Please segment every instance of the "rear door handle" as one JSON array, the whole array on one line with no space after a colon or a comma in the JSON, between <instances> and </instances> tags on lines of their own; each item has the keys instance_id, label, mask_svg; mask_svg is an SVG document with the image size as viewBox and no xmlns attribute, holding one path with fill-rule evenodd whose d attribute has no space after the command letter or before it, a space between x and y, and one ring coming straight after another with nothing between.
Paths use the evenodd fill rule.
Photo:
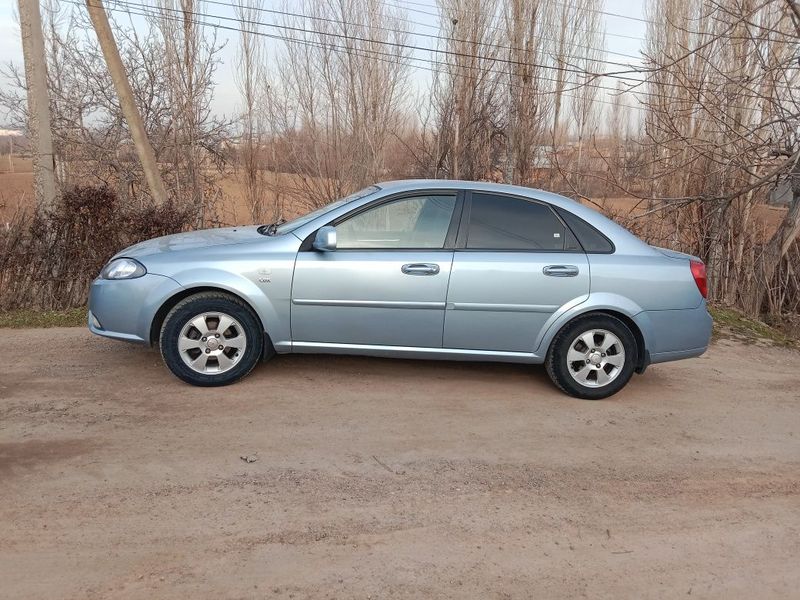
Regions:
<instances>
[{"instance_id":1,"label":"rear door handle","mask_svg":"<svg viewBox=\"0 0 800 600\"><path fill-rule=\"evenodd\" d=\"M410 264L406 264L401 267L401 271L405 274L412 275L435 275L440 272L440 268L438 264L428 263L412 263Z\"/></svg>"},{"instance_id":2,"label":"rear door handle","mask_svg":"<svg viewBox=\"0 0 800 600\"><path fill-rule=\"evenodd\" d=\"M579 268L574 265L548 265L543 268L543 275L557 277L576 277L579 273Z\"/></svg>"}]
</instances>

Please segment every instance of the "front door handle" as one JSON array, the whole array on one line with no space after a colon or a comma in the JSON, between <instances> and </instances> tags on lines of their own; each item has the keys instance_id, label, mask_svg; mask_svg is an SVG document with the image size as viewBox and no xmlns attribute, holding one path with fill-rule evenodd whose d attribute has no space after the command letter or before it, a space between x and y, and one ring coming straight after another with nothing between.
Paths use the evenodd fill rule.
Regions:
<instances>
[{"instance_id":1,"label":"front door handle","mask_svg":"<svg viewBox=\"0 0 800 600\"><path fill-rule=\"evenodd\" d=\"M543 275L557 277L576 277L579 273L579 268L574 265L548 265L543 268Z\"/></svg>"},{"instance_id":2,"label":"front door handle","mask_svg":"<svg viewBox=\"0 0 800 600\"><path fill-rule=\"evenodd\" d=\"M405 274L412 275L435 275L440 272L440 268L438 264L428 263L412 263L410 264L406 264L401 267L401 271Z\"/></svg>"}]
</instances>

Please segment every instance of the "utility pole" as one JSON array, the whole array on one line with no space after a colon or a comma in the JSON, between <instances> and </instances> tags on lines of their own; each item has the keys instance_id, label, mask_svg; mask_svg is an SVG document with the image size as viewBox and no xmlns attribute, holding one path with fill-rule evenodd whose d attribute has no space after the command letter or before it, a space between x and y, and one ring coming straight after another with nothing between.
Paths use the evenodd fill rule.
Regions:
<instances>
[{"instance_id":1,"label":"utility pole","mask_svg":"<svg viewBox=\"0 0 800 600\"><path fill-rule=\"evenodd\" d=\"M102 0L86 0L87 9L91 19L120 103L124 116L126 120L152 196L157 203L163 203L167 197L165 186L159 172L153 149L148 139L142 118L135 103L134 96L115 41Z\"/></svg>"},{"instance_id":2,"label":"utility pole","mask_svg":"<svg viewBox=\"0 0 800 600\"><path fill-rule=\"evenodd\" d=\"M28 120L33 152L34 186L35 197L38 207L48 207L53 204L56 193L54 170L54 159L47 80L47 67L39 4L39 0L18 0L19 15L27 91Z\"/></svg>"}]
</instances>

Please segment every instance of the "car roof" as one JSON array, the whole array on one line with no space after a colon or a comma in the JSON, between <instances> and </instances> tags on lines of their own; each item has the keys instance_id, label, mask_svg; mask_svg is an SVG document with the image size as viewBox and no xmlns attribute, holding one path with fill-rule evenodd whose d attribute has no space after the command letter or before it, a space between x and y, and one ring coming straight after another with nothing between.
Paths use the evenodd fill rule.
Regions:
<instances>
[{"instance_id":1,"label":"car roof","mask_svg":"<svg viewBox=\"0 0 800 600\"><path fill-rule=\"evenodd\" d=\"M433 179L406 179L402 180L394 180L378 183L377 186L388 192L397 192L436 189L471 190L523 196L544 201L567 209L577 214L584 205L569 198L558 194L539 189L515 185L489 182L461 180ZM589 208L593 213L600 214Z\"/></svg>"},{"instance_id":2,"label":"car roof","mask_svg":"<svg viewBox=\"0 0 800 600\"><path fill-rule=\"evenodd\" d=\"M401 180L391 180L378 183L377 185L383 189L401 191L407 189L429 189L438 188L461 189L468 189L492 191L504 191L508 193L527 194L538 192L546 194L551 194L545 191L523 186L481 181L441 179L403 179Z\"/></svg>"}]
</instances>

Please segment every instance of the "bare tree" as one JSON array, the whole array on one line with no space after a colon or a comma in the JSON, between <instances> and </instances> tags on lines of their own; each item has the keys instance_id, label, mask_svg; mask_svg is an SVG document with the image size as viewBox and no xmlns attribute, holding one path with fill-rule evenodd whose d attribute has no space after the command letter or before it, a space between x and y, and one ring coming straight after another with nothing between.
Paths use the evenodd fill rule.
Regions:
<instances>
[{"instance_id":1,"label":"bare tree","mask_svg":"<svg viewBox=\"0 0 800 600\"><path fill-rule=\"evenodd\" d=\"M216 30L208 31L202 20L197 18L197 14L204 12L204 3L200 0L157 0L157 11L151 21L161 37L165 52L163 63L168 84L167 96L173 108L172 112L171 135L173 146L173 163L183 176L175 178L176 186L186 186L186 190L179 189L178 193L189 197L200 213L202 222L206 206L215 199L206 197L207 190L204 181L207 160L219 160L218 148L205 144L203 128L215 121L210 108L215 71L219 60L217 54L221 47L216 40Z\"/></svg>"},{"instance_id":2,"label":"bare tree","mask_svg":"<svg viewBox=\"0 0 800 600\"><path fill-rule=\"evenodd\" d=\"M240 24L239 40L234 77L242 99L241 132L237 146L243 193L253 223L263 223L266 212L265 199L267 190L266 183L266 167L264 159L263 116L266 79L266 56L260 31L259 15L263 5L263 0L237 0L233 7Z\"/></svg>"},{"instance_id":3,"label":"bare tree","mask_svg":"<svg viewBox=\"0 0 800 600\"><path fill-rule=\"evenodd\" d=\"M556 149L560 147L563 140L562 123L562 110L564 98L564 90L569 82L570 72L568 68L571 50L576 47L577 41L581 33L582 22L586 14L579 2L564 2L556 5L552 11L552 18L553 24L550 29L554 36L551 41L551 54L554 64L553 75L554 81L553 92L553 108L550 135L553 148Z\"/></svg>"},{"instance_id":4,"label":"bare tree","mask_svg":"<svg viewBox=\"0 0 800 600\"><path fill-rule=\"evenodd\" d=\"M552 83L552 111L550 131L550 162L555 168L550 169L550 186L554 187L557 175L564 178L574 193L578 194L574 183L576 168L568 165L563 153L566 139L575 133L573 113L590 118L596 91L594 87L582 91L582 97L575 97L575 91L580 88L580 84L592 81L591 73L587 73L580 79L580 68L595 67L598 57L592 44L597 42L598 33L590 28L599 26L599 0L578 0L574 2L549 2L551 24L548 28L550 33L549 50L552 66L549 73ZM582 145L586 129L586 119L580 119L578 127L578 136ZM584 52L593 53L584 59Z\"/></svg>"},{"instance_id":5,"label":"bare tree","mask_svg":"<svg viewBox=\"0 0 800 600\"><path fill-rule=\"evenodd\" d=\"M550 24L549 14L553 4L536 0L507 0L505 10L506 35L504 40L508 48L508 111L505 180L510 183L529 184L534 183L534 167L540 154L537 150L544 140L547 123L552 105L553 94L544 93L550 88L549 82L550 78L549 69L543 64L549 45L546 35Z\"/></svg>"},{"instance_id":6,"label":"bare tree","mask_svg":"<svg viewBox=\"0 0 800 600\"><path fill-rule=\"evenodd\" d=\"M322 204L382 178L386 171L387 143L403 126L407 92L408 52L404 47L407 34L399 11L378 0L303 0L302 11L308 18L289 16L284 22L286 42L279 66L280 102L285 109L273 115L279 121L274 129L280 131L287 143L294 169L300 174L295 194L313 205Z\"/></svg>"},{"instance_id":7,"label":"bare tree","mask_svg":"<svg viewBox=\"0 0 800 600\"><path fill-rule=\"evenodd\" d=\"M576 30L574 37L576 45L583 48L581 55L569 61L560 58L559 62L571 64L571 69L577 71L576 80L577 87L571 100L571 112L573 119L576 139L576 150L572 187L579 196L587 192L584 188L584 173L592 168L584 164L587 142L597 129L599 87L593 84L597 74L602 72L603 53L600 49L605 45L604 33L600 15L602 0L585 0L580 7L582 17L579 26L573 26Z\"/></svg>"},{"instance_id":8,"label":"bare tree","mask_svg":"<svg viewBox=\"0 0 800 600\"><path fill-rule=\"evenodd\" d=\"M165 182L172 200L189 203L196 208L200 221L205 207L218 193L219 169L213 169L227 125L211 115L210 104L213 93L213 79L220 47L208 33L193 29L191 12L165 6L160 10L143 13L155 26L139 30L117 13L112 23L122 59L158 161L172 166L164 169ZM129 135L100 50L94 38L83 33L91 30L84 10L49 0L45 13L45 30L49 64L51 101L58 176L64 186L92 183L109 185L127 202L144 205L150 202L140 166L132 150ZM12 83L0 92L0 102L10 114L12 123L23 124L27 116L24 107L25 86L17 65L9 65L4 72ZM177 59L176 44L187 30L194 32L193 50ZM176 66L176 62L190 65L191 72ZM177 22L181 24L178 32L172 29Z\"/></svg>"},{"instance_id":9,"label":"bare tree","mask_svg":"<svg viewBox=\"0 0 800 600\"><path fill-rule=\"evenodd\" d=\"M760 309L773 272L797 235L798 211L790 209L775 237L749 261L745 260L748 249L757 247L753 221L753 206L762 200L778 177L790 174L797 163L798 94L796 57L799 37L790 17L789 3L722 0L715 2L657 0L651 3L648 50L647 133L652 149L656 199L661 205L684 206L682 213L672 217L676 229L674 241L692 240L694 250L708 261L713 299L742 306L756 314ZM693 214L691 225L686 223L685 215Z\"/></svg>"},{"instance_id":10,"label":"bare tree","mask_svg":"<svg viewBox=\"0 0 800 600\"><path fill-rule=\"evenodd\" d=\"M501 38L501 14L492 0L439 0L445 54L437 54L431 100L434 107L437 155L432 156L434 163L431 167L435 173L458 179L496 179L499 175L496 171L499 156L502 151L502 135L504 124L501 70L496 70Z\"/></svg>"}]
</instances>

